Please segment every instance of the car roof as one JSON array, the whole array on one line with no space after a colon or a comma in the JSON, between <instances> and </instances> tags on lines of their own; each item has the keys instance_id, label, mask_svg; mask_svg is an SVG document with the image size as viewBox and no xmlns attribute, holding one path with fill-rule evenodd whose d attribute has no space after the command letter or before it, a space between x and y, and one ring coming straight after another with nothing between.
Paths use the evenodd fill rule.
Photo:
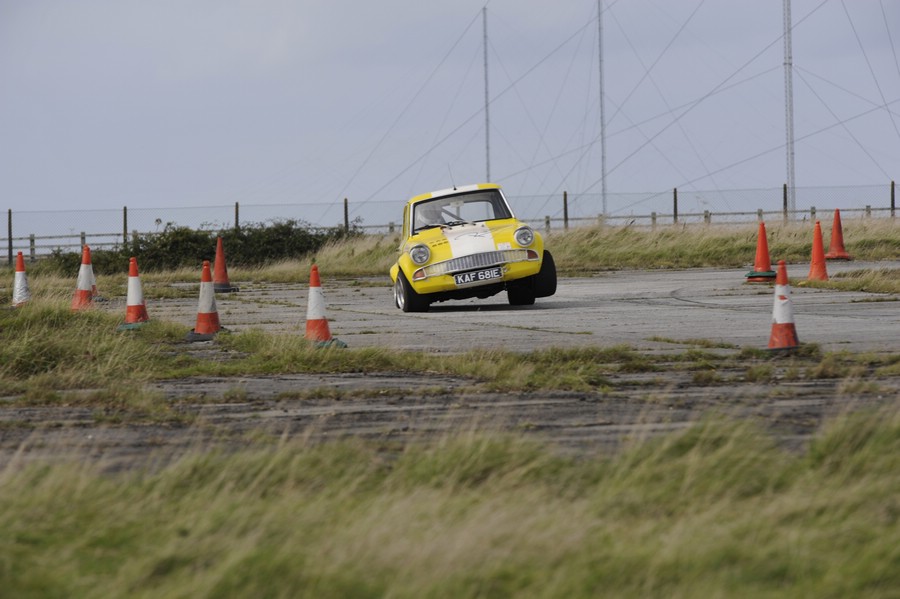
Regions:
<instances>
[{"instance_id":1,"label":"car roof","mask_svg":"<svg viewBox=\"0 0 900 599\"><path fill-rule=\"evenodd\" d=\"M461 194L484 189L500 189L500 185L488 183L480 183L471 185L461 186L435 191L415 196L408 201L410 205L424 200L453 195Z\"/></svg>"}]
</instances>

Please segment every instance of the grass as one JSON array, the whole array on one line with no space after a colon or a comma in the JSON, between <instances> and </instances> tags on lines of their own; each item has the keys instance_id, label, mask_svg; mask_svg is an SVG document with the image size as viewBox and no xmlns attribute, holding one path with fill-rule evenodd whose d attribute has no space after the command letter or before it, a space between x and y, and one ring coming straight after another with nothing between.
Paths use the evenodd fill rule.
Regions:
<instances>
[{"instance_id":1,"label":"grass","mask_svg":"<svg viewBox=\"0 0 900 599\"><path fill-rule=\"evenodd\" d=\"M725 346L696 339L678 341L660 337L656 341L690 346L682 351L647 354L627 346L541 349L528 353L503 350L478 349L458 354L448 354L372 348L317 349L299 335L274 334L255 329L218 336L216 345L202 352L193 352L194 346L183 341L187 329L177 324L155 321L136 331L122 332L115 330L121 319L100 310L72 313L65 299L37 299L18 309L0 311L0 396L16 396L19 403L102 406L120 414L166 418L167 409L154 407L162 402L144 389L153 380L202 376L244 376L301 373L399 373L448 375L468 380L471 387L492 391L566 390L605 393L643 373L672 374L692 371L695 384L711 385L729 382L718 373L738 369L757 381L772 371L772 357L766 352ZM844 353L823 354L815 344L805 344L793 355L779 361L779 369L793 369L805 379L859 379L874 373L895 375L900 358L884 354L856 356Z\"/></svg>"},{"instance_id":2,"label":"grass","mask_svg":"<svg viewBox=\"0 0 900 599\"><path fill-rule=\"evenodd\" d=\"M637 438L616 455L566 457L547 446L505 432L460 430L398 446L356 441L321 443L248 435L245 446L224 451L200 446L170 460L162 448L158 468L111 473L69 447L53 462L9 460L0 472L0 595L15 597L233 597L567 597L726 596L749 597L842 596L894 597L900 581L900 407L835 416L802 454L781 449L750 420L709 419L684 431L650 440ZM47 274L29 280L35 300L18 310L0 310L0 393L6 406L39 405L89 407L99 426L186 421L177 404L145 389L155 379L189 376L364 372L435 374L465 377L474 388L509 391L569 390L606 394L650 376L730 390L739 379L752 382L832 380L839 397L891 393L870 378L900 375L900 355L825 353L810 343L788 358L696 339L653 338L658 343L689 346L653 355L626 347L540 350L530 353L479 350L456 355L374 349L315 350L297 336L250 331L221 336L206 356L183 344L184 328L159 321L127 334L115 331L119 318L101 311L70 313L73 279ZM693 227L651 230L593 228L551 235L549 243L564 273L620 268L747 265L755 253L756 228ZM398 240L388 236L326 247L314 260L335 277L384 277ZM895 258L894 230L877 222L849 221L843 226L848 249L858 259ZM312 257L255 270L228 269L232 280L306 283ZM772 258L808 260L809 226L769 227ZM197 282L198 268L142 275L147 297L195 297L174 283ZM843 289L897 293L895 271L862 271L829 281ZM321 388L300 390L281 398L340 401L349 394ZM125 275L99 278L100 293L124 295ZM247 391L237 383L221 396L196 401L247 401ZM5 421L0 430L41 427L34 422ZM12 289L0 286L0 302L9 303Z\"/></svg>"},{"instance_id":3,"label":"grass","mask_svg":"<svg viewBox=\"0 0 900 599\"><path fill-rule=\"evenodd\" d=\"M348 441L313 445L298 440L230 453L192 451L159 471L104 475L88 464L9 466L0 472L0 575L5 595L19 597L210 597L214 596L309 597L565 597L727 596L748 597L845 596L892 597L900 584L900 411L894 409L839 418L829 425L805 455L786 453L746 422L708 420L678 434L640 443L612 458L567 459L518 437L460 432L405 448L390 458L377 446Z\"/></svg>"}]
</instances>

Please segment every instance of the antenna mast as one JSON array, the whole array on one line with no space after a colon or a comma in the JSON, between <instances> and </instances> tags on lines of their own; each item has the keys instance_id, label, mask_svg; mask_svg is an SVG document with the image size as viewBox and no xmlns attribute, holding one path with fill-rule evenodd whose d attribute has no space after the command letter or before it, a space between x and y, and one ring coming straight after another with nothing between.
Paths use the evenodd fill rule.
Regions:
<instances>
[{"instance_id":1,"label":"antenna mast","mask_svg":"<svg viewBox=\"0 0 900 599\"><path fill-rule=\"evenodd\" d=\"M607 183L606 176L607 172L606 157L606 134L605 109L603 66L603 0L598 0L598 46L599 58L598 62L599 66L599 96L601 151L601 189L602 211L604 217L607 216Z\"/></svg>"},{"instance_id":2,"label":"antenna mast","mask_svg":"<svg viewBox=\"0 0 900 599\"><path fill-rule=\"evenodd\" d=\"M490 129L489 106L488 69L488 43L486 6L482 8L483 18L483 35L484 57L484 86L485 108L485 137L486 159L486 182L491 182L490 159Z\"/></svg>"},{"instance_id":3,"label":"antenna mast","mask_svg":"<svg viewBox=\"0 0 900 599\"><path fill-rule=\"evenodd\" d=\"M796 212L795 170L794 153L793 91L792 86L792 40L791 33L792 29L791 8L791 0L784 0L784 65L785 99L786 149L788 203L790 213Z\"/></svg>"}]
</instances>

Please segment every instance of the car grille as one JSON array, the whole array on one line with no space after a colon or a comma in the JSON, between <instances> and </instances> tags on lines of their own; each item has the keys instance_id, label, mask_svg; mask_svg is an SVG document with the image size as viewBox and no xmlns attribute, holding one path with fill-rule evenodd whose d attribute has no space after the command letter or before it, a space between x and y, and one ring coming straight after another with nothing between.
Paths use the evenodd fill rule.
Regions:
<instances>
[{"instance_id":1,"label":"car grille","mask_svg":"<svg viewBox=\"0 0 900 599\"><path fill-rule=\"evenodd\" d=\"M516 249L514 250L501 250L474 254L428 265L422 269L427 277L448 274L514 262L528 261L528 249Z\"/></svg>"}]
</instances>

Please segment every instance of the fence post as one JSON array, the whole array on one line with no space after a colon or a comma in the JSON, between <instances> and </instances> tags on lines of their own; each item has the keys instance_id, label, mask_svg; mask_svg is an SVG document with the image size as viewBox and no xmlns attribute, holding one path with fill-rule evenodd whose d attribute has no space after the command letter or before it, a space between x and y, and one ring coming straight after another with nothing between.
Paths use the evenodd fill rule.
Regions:
<instances>
[{"instance_id":1,"label":"fence post","mask_svg":"<svg viewBox=\"0 0 900 599\"><path fill-rule=\"evenodd\" d=\"M652 213L651 211L651 229L655 231L656 230L657 222L657 214L654 210Z\"/></svg>"},{"instance_id":2,"label":"fence post","mask_svg":"<svg viewBox=\"0 0 900 599\"><path fill-rule=\"evenodd\" d=\"M389 222L389 228L388 230L389 234L393 234L395 231L395 223L393 222Z\"/></svg>"},{"instance_id":3,"label":"fence post","mask_svg":"<svg viewBox=\"0 0 900 599\"><path fill-rule=\"evenodd\" d=\"M783 184L783 218L785 225L788 221L788 199L787 184Z\"/></svg>"},{"instance_id":4,"label":"fence post","mask_svg":"<svg viewBox=\"0 0 900 599\"><path fill-rule=\"evenodd\" d=\"M890 195L890 213L892 218L896 217L895 216L895 182L891 180Z\"/></svg>"},{"instance_id":5,"label":"fence post","mask_svg":"<svg viewBox=\"0 0 900 599\"><path fill-rule=\"evenodd\" d=\"M235 203L235 220L234 218L235 226L235 231L238 232L240 231L239 216L239 203L237 200Z\"/></svg>"},{"instance_id":6,"label":"fence post","mask_svg":"<svg viewBox=\"0 0 900 599\"><path fill-rule=\"evenodd\" d=\"M708 226L711 222L711 215L709 210L704 210L704 223Z\"/></svg>"},{"instance_id":7,"label":"fence post","mask_svg":"<svg viewBox=\"0 0 900 599\"><path fill-rule=\"evenodd\" d=\"M349 217L348 202L348 198L345 197L343 201L344 228L346 233L349 233Z\"/></svg>"},{"instance_id":8,"label":"fence post","mask_svg":"<svg viewBox=\"0 0 900 599\"><path fill-rule=\"evenodd\" d=\"M549 234L551 229L551 224L550 217L551 216L547 215L544 217L545 227L545 232Z\"/></svg>"},{"instance_id":9,"label":"fence post","mask_svg":"<svg viewBox=\"0 0 900 599\"><path fill-rule=\"evenodd\" d=\"M763 222L763 211L762 209L758 209L757 212L757 216L758 222Z\"/></svg>"},{"instance_id":10,"label":"fence post","mask_svg":"<svg viewBox=\"0 0 900 599\"><path fill-rule=\"evenodd\" d=\"M82 251L86 243L86 233L82 231L80 234L80 239Z\"/></svg>"},{"instance_id":11,"label":"fence post","mask_svg":"<svg viewBox=\"0 0 900 599\"><path fill-rule=\"evenodd\" d=\"M810 210L810 217L812 223L816 220L816 207L811 205Z\"/></svg>"},{"instance_id":12,"label":"fence post","mask_svg":"<svg viewBox=\"0 0 900 599\"><path fill-rule=\"evenodd\" d=\"M9 266L13 266L13 237L12 214L12 210L8 208L8 262Z\"/></svg>"},{"instance_id":13,"label":"fence post","mask_svg":"<svg viewBox=\"0 0 900 599\"><path fill-rule=\"evenodd\" d=\"M127 244L128 229L127 206L123 206L123 246Z\"/></svg>"},{"instance_id":14,"label":"fence post","mask_svg":"<svg viewBox=\"0 0 900 599\"><path fill-rule=\"evenodd\" d=\"M673 188L673 220L676 225L678 222L678 199L677 188Z\"/></svg>"},{"instance_id":15,"label":"fence post","mask_svg":"<svg viewBox=\"0 0 900 599\"><path fill-rule=\"evenodd\" d=\"M568 202L567 191L564 190L563 195L563 212L564 230L568 230L569 226L568 207Z\"/></svg>"},{"instance_id":16,"label":"fence post","mask_svg":"<svg viewBox=\"0 0 900 599\"><path fill-rule=\"evenodd\" d=\"M866 205L865 208L865 217L867 218L871 218L871 205Z\"/></svg>"},{"instance_id":17,"label":"fence post","mask_svg":"<svg viewBox=\"0 0 900 599\"><path fill-rule=\"evenodd\" d=\"M33 264L36 260L36 258L35 233L34 235L33 233L29 235L30 260Z\"/></svg>"}]
</instances>

